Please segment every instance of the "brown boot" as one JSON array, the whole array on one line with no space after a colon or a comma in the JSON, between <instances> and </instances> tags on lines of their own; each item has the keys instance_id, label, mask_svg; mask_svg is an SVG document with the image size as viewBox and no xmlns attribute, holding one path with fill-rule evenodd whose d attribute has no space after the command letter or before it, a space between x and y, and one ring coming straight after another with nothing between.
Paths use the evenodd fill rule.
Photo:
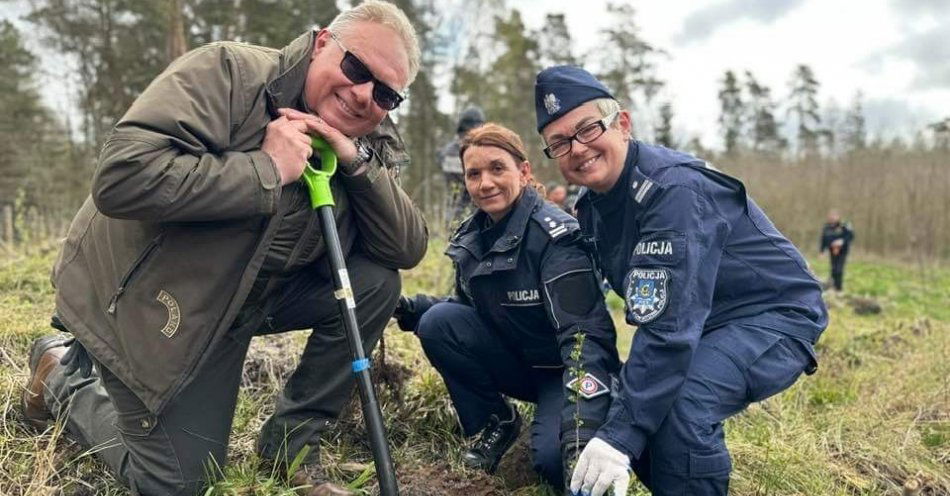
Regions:
<instances>
[{"instance_id":1,"label":"brown boot","mask_svg":"<svg viewBox=\"0 0 950 496\"><path fill-rule=\"evenodd\" d=\"M303 466L296 471L293 476L292 481L293 486L301 488L296 492L303 496L346 496L355 495L356 493L338 485L326 481L326 475L322 467L319 463L311 463Z\"/></svg>"},{"instance_id":2,"label":"brown boot","mask_svg":"<svg viewBox=\"0 0 950 496\"><path fill-rule=\"evenodd\" d=\"M31 347L29 364L31 373L21 398L24 417L30 424L39 429L45 429L53 418L52 414L44 401L44 392L46 385L46 380L50 373L59 363L67 349L65 345L67 339L60 335L41 337L34 341Z\"/></svg>"}]
</instances>

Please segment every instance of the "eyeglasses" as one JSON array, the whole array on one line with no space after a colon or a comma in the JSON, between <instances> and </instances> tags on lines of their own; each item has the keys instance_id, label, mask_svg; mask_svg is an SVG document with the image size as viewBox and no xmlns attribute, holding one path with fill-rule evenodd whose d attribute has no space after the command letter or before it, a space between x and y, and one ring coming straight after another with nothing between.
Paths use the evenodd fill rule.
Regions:
<instances>
[{"instance_id":1,"label":"eyeglasses","mask_svg":"<svg viewBox=\"0 0 950 496\"><path fill-rule=\"evenodd\" d=\"M589 143L599 138L605 132L619 112L613 112L613 113L580 129L573 135L564 139L555 142L542 150L549 159L553 159L561 157L571 152L573 140L585 144Z\"/></svg>"},{"instance_id":2,"label":"eyeglasses","mask_svg":"<svg viewBox=\"0 0 950 496\"><path fill-rule=\"evenodd\" d=\"M373 88L372 97L376 104L383 109L389 111L396 109L405 98L405 97L375 77L367 66L355 55L351 52L343 45L335 34L330 33L331 38L335 41L344 52L340 67L344 75L353 83L357 85L369 82L373 82Z\"/></svg>"}]
</instances>

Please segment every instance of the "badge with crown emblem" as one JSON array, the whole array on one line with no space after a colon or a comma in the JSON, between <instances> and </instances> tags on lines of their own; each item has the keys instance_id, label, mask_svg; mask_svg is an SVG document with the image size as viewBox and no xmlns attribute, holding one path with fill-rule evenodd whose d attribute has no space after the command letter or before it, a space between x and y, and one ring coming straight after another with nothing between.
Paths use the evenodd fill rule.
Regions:
<instances>
[{"instance_id":1,"label":"badge with crown emblem","mask_svg":"<svg viewBox=\"0 0 950 496\"><path fill-rule=\"evenodd\" d=\"M543 102L546 109L549 115L553 115L560 110L560 102L558 98L552 93L548 93L544 98Z\"/></svg>"},{"instance_id":2,"label":"badge with crown emblem","mask_svg":"<svg viewBox=\"0 0 950 496\"><path fill-rule=\"evenodd\" d=\"M635 268L629 273L627 284L625 299L627 309L628 321L632 324L639 325L648 323L660 316L667 307L669 296L668 292L669 286L670 274L667 269L653 269Z\"/></svg>"}]
</instances>

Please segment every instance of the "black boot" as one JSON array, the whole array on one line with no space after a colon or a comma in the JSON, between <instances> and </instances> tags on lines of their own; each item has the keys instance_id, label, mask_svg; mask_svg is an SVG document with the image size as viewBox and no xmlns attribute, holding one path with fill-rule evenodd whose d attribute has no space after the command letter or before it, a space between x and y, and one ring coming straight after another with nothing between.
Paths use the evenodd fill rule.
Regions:
<instances>
[{"instance_id":1,"label":"black boot","mask_svg":"<svg viewBox=\"0 0 950 496\"><path fill-rule=\"evenodd\" d=\"M478 440L463 456L463 463L470 468L483 470L490 474L494 473L500 461L505 453L516 440L520 432L522 420L515 407L509 404L510 412L508 419L502 420L495 414L491 415L488 424L483 430Z\"/></svg>"}]
</instances>

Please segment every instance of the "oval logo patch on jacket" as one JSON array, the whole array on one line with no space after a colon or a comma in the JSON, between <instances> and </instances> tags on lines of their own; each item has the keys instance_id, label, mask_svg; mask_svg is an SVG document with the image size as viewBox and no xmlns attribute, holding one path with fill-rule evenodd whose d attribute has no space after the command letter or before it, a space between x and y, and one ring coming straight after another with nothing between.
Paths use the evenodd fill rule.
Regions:
<instances>
[{"instance_id":1,"label":"oval logo patch on jacket","mask_svg":"<svg viewBox=\"0 0 950 496\"><path fill-rule=\"evenodd\" d=\"M645 324L651 322L661 315L667 306L669 298L669 284L670 274L669 270L660 268L656 269L633 268L628 276L628 282L625 299L628 315L636 324Z\"/></svg>"}]
</instances>

